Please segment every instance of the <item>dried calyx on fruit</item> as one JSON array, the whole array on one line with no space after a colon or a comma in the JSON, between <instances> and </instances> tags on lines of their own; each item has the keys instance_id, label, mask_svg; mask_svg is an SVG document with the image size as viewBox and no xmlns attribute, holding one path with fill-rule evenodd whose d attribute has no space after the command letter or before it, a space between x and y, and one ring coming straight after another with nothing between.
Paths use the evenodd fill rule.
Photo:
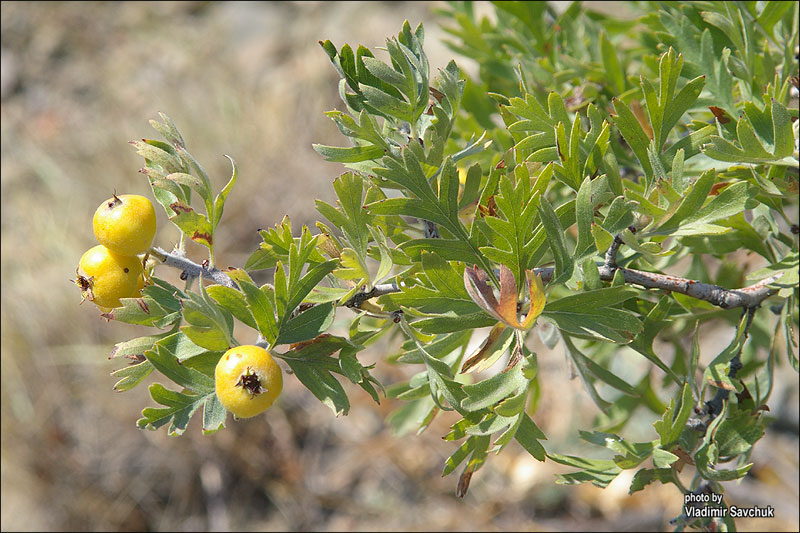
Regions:
<instances>
[{"instance_id":1,"label":"dried calyx on fruit","mask_svg":"<svg viewBox=\"0 0 800 533\"><path fill-rule=\"evenodd\" d=\"M280 368L266 349L253 345L244 345L231 348L221 357L215 369L215 385L217 397L225 408L239 418L248 418L261 413L271 406L282 390L282 376Z\"/></svg>"}]
</instances>

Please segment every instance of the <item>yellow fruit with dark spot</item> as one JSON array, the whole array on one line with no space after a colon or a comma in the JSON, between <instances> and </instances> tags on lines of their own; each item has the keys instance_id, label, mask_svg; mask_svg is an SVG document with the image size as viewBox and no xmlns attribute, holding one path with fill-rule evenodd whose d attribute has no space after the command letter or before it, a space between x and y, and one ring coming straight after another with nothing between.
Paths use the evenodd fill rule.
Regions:
<instances>
[{"instance_id":1,"label":"yellow fruit with dark spot","mask_svg":"<svg viewBox=\"0 0 800 533\"><path fill-rule=\"evenodd\" d=\"M77 273L78 277L75 281L83 291L83 296L102 308L112 308L121 306L120 298L124 298L137 296L137 286L142 274L142 263L137 257L117 254L102 245L97 245L85 252L79 262Z\"/></svg>"},{"instance_id":2,"label":"yellow fruit with dark spot","mask_svg":"<svg viewBox=\"0 0 800 533\"><path fill-rule=\"evenodd\" d=\"M269 408L280 394L282 389L282 374L279 366L266 349L253 345L242 345L230 349L220 359L215 370L215 386L217 396L224 407L238 418L249 418L257 415Z\"/></svg>"},{"instance_id":3,"label":"yellow fruit with dark spot","mask_svg":"<svg viewBox=\"0 0 800 533\"><path fill-rule=\"evenodd\" d=\"M118 254L132 256L143 253L148 250L153 240L156 229L156 215L152 204L149 199L139 195L115 195L98 206L93 218L93 229L98 242Z\"/></svg>"}]
</instances>

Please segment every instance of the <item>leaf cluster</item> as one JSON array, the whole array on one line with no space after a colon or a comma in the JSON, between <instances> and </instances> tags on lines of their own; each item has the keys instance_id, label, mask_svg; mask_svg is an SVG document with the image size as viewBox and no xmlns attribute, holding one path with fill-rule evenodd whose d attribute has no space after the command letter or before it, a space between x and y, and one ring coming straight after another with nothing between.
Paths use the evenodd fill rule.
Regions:
<instances>
[{"instance_id":1,"label":"leaf cluster","mask_svg":"<svg viewBox=\"0 0 800 533\"><path fill-rule=\"evenodd\" d=\"M338 74L342 109L328 112L347 146L313 145L319 155L348 169L333 181L336 203L316 202L322 221L295 236L289 218L260 233L263 241L241 268L227 271L232 286L214 284L181 290L155 277L140 299L129 299L107 317L168 331L119 344L115 350L137 364L117 371L119 391L130 389L155 370L179 386L179 391L151 385L151 397L163 407L145 409L139 426L180 433L202 404L205 432L219 430L226 417L213 392L213 368L222 352L236 345L233 322L243 323L335 415L347 414L350 403L342 380L359 386L378 403L383 388L357 355L389 331L404 339L390 363L418 366L415 376L387 388L384 395L406 402L388 418L397 433L424 429L444 411L456 418L444 440L461 442L444 465L445 476L464 464L457 487L461 496L489 455L516 441L538 460L550 459L578 470L558 476L559 483L607 486L622 470L636 468L630 493L658 480L692 491L702 482L719 483L747 475L749 451L764 433L763 406L768 399L780 351L797 371L793 330L798 326L797 251L797 135L796 60L788 51L798 46L798 16L778 2L665 4L642 2L631 6L635 16L624 21L573 5L560 13L547 3L496 2L494 19L478 19L470 2L452 2L440 11L451 49L480 65L478 78L469 80L453 60L432 77L424 48L424 30L405 23L397 36L386 40L385 62L365 47L319 42ZM213 236L238 171L213 199L208 175L189 153L172 122L152 123L167 141L136 142L155 196L184 235L209 248L213 268ZM594 428L579 435L612 458L579 457L545 449L546 436L534 421L540 395L549 393L538 369L534 331L548 348L561 347L597 408ZM619 266L659 276L668 272L731 289L770 277L776 313L750 321L689 295L631 286ZM699 363L698 324L714 320L735 330L731 343L703 368ZM639 408L655 417L652 441L630 443L620 433ZM652 367L636 380L613 371L617 353L644 357ZM707 393L730 393L721 414L697 421ZM747 274L728 258L733 251L755 255L768 266ZM688 465L696 472L691 487L684 487L678 475ZM270 269L273 282L258 285L250 274ZM348 333L331 334L334 319L344 317ZM192 209L192 191L203 201L205 215ZM505 357L503 371L483 373ZM722 461L736 461L733 470L717 469Z\"/></svg>"}]
</instances>

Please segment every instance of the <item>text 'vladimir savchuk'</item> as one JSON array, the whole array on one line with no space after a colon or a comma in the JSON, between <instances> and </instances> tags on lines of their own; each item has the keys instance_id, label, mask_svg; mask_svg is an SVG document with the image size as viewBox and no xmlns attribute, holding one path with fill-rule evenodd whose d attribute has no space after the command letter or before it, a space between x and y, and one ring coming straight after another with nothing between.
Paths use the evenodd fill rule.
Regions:
<instances>
[{"instance_id":1,"label":"text 'vladimir savchuk'","mask_svg":"<svg viewBox=\"0 0 800 533\"><path fill-rule=\"evenodd\" d=\"M774 518L774 508L770 505L761 507L757 506L749 507L741 507L733 505L729 507L722 506L722 495L714 493L702 493L698 494L691 493L684 495L684 513L687 517L694 518L723 518L729 516L733 518Z\"/></svg>"}]
</instances>

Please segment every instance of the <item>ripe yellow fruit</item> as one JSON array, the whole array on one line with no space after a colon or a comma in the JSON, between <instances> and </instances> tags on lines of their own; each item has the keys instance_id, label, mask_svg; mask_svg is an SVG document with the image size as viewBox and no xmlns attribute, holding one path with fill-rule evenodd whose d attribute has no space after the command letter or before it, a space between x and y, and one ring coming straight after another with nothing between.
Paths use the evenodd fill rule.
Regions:
<instances>
[{"instance_id":1,"label":"ripe yellow fruit","mask_svg":"<svg viewBox=\"0 0 800 533\"><path fill-rule=\"evenodd\" d=\"M93 229L98 242L117 254L132 256L143 253L148 250L153 240L156 229L156 215L152 204L149 199L139 195L115 195L98 206L93 218Z\"/></svg>"},{"instance_id":2,"label":"ripe yellow fruit","mask_svg":"<svg viewBox=\"0 0 800 533\"><path fill-rule=\"evenodd\" d=\"M102 308L112 308L121 306L120 298L132 297L136 296L138 283L142 273L142 263L137 257L117 254L101 245L97 245L85 252L79 262L76 282L82 290L83 296Z\"/></svg>"},{"instance_id":3,"label":"ripe yellow fruit","mask_svg":"<svg viewBox=\"0 0 800 533\"><path fill-rule=\"evenodd\" d=\"M230 349L220 359L215 370L215 387L217 396L224 407L238 418L249 418L261 413L271 406L282 390L282 375L280 367L266 350L254 345L242 345Z\"/></svg>"}]
</instances>

